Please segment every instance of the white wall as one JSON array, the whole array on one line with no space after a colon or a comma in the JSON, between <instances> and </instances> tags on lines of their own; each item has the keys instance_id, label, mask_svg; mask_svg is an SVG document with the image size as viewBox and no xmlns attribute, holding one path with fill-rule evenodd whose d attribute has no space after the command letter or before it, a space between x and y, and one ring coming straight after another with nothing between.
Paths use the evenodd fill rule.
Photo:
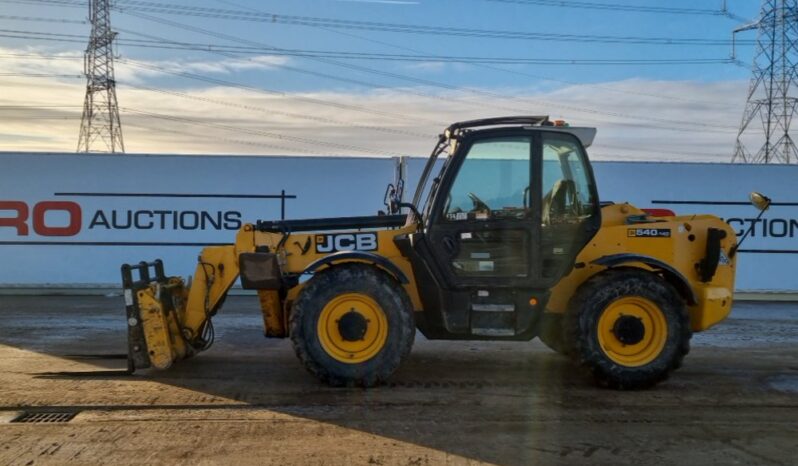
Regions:
<instances>
[{"instance_id":1,"label":"white wall","mask_svg":"<svg viewBox=\"0 0 798 466\"><path fill-rule=\"evenodd\" d=\"M279 219L281 215L281 193L296 197L285 199L286 218L372 214L382 207L382 196L386 184L394 178L396 160L381 158L262 157L27 154L2 153L0 157L0 201L23 201L30 209L28 235L19 235L16 228L0 226L0 285L90 285L115 284L119 281L119 268L122 263L163 258L170 274L188 275L193 273L197 255L205 243L233 243L240 221L253 222L259 219ZM79 233L72 236L50 237L32 231L34 205L43 201L74 202L80 206L82 221ZM55 226L69 224L68 213L54 211L46 215L45 224ZM212 195L217 197L156 197L157 194ZM209 215L215 222L220 215L228 220L217 228L208 221ZM205 227L194 228L194 219L205 215ZM16 212L0 209L0 218L14 217ZM125 193L142 195L129 197L111 196ZM135 225L127 228L129 214ZM274 194L277 198L255 197Z\"/></svg>"},{"instance_id":2,"label":"white wall","mask_svg":"<svg viewBox=\"0 0 798 466\"><path fill-rule=\"evenodd\" d=\"M190 275L203 244L232 242L239 222L281 218L281 192L291 197L284 199L286 219L374 214L381 207L385 185L394 179L396 160L383 158L96 155L23 153L0 153L0 202L15 209L0 209L0 287L25 286L108 286L118 284L120 263L163 258L170 274ZM598 162L594 164L602 200L628 201L641 207L665 207L680 213L713 213L729 220L741 231L757 213L747 202L747 193L758 189L784 205L775 205L766 215L767 223L757 224L756 235L746 242L740 255L738 290L798 292L798 188L798 166L663 163ZM81 222L66 236L51 236L69 224L69 213L39 205L44 214L34 211L37 204L53 201L64 202L81 212ZM408 163L408 198L411 194L425 159L411 159ZM28 207L27 232L7 220L17 216L16 206ZM204 225L194 226L197 218L204 218Z\"/></svg>"}]
</instances>

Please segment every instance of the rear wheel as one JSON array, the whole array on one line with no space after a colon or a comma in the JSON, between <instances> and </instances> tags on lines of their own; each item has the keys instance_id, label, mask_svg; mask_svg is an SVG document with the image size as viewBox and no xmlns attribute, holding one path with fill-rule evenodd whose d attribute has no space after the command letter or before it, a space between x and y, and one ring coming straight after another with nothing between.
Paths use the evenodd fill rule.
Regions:
<instances>
[{"instance_id":1,"label":"rear wheel","mask_svg":"<svg viewBox=\"0 0 798 466\"><path fill-rule=\"evenodd\" d=\"M689 341L692 335L685 303L673 287L655 274L638 269L613 269L601 273L583 285L573 298L564 322L567 350L576 362L587 369L600 385L621 389L635 389L649 387L667 378L671 372L680 366L684 356L689 352Z\"/></svg>"},{"instance_id":2,"label":"rear wheel","mask_svg":"<svg viewBox=\"0 0 798 466\"><path fill-rule=\"evenodd\" d=\"M294 306L291 318L291 338L296 353L307 369L321 380L333 386L353 385L372 386L383 382L394 372L411 349L415 332L410 302L402 287L388 275L375 267L363 264L347 264L333 267L317 274L306 284Z\"/></svg>"}]
</instances>

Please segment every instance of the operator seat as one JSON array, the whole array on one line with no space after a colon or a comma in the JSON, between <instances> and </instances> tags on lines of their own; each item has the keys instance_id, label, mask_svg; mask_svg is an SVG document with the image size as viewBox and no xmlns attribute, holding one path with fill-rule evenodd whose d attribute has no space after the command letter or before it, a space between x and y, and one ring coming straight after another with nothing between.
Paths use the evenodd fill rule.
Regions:
<instances>
[{"instance_id":1,"label":"operator seat","mask_svg":"<svg viewBox=\"0 0 798 466\"><path fill-rule=\"evenodd\" d=\"M550 225L553 219L565 214L569 199L573 206L576 202L576 189L574 181L570 180L561 179L555 182L551 190L543 199L542 212L542 223L545 225Z\"/></svg>"}]
</instances>

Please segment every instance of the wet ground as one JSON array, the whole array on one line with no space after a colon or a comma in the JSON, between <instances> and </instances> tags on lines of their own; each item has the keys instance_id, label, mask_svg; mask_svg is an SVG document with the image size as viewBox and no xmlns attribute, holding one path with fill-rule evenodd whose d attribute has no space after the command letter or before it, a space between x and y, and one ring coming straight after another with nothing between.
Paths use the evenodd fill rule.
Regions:
<instances>
[{"instance_id":1,"label":"wet ground","mask_svg":"<svg viewBox=\"0 0 798 466\"><path fill-rule=\"evenodd\" d=\"M231 297L216 321L217 341L210 351L164 372L142 371L131 376L109 374L93 377L42 374L60 371L90 371L124 367L124 360L91 359L77 355L124 353L125 327L121 298L79 297L0 297L0 464L242 464L467 464L484 462L508 465L551 464L794 464L798 455L798 304L738 303L729 321L693 338L693 349L671 380L645 392L620 392L598 389L573 370L569 362L538 343L433 342L418 337L411 356L387 386L369 390L329 388L320 384L299 365L288 341L264 339L260 333L260 317L254 297ZM68 423L9 423L21 413L63 412L76 415Z\"/></svg>"}]
</instances>

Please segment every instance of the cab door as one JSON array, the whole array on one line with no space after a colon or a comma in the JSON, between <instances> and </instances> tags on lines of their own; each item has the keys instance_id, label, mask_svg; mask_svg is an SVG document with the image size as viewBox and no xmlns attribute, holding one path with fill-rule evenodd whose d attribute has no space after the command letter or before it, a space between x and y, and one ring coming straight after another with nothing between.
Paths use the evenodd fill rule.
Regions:
<instances>
[{"instance_id":1,"label":"cab door","mask_svg":"<svg viewBox=\"0 0 798 466\"><path fill-rule=\"evenodd\" d=\"M466 152L463 156L456 154L454 162L445 175L432 209L428 232L435 258L449 286L455 288L471 285L503 287L531 285L539 269L539 259L534 247L539 233L539 205L533 166L533 133L520 134L481 138L465 142L458 152Z\"/></svg>"},{"instance_id":2,"label":"cab door","mask_svg":"<svg viewBox=\"0 0 798 466\"><path fill-rule=\"evenodd\" d=\"M565 274L569 273L577 256L599 229L601 221L598 197L592 170L582 146L577 138L565 132L541 131L542 187L540 200L541 210L541 230L539 247L541 260L539 285L550 288L556 285Z\"/></svg>"},{"instance_id":3,"label":"cab door","mask_svg":"<svg viewBox=\"0 0 798 466\"><path fill-rule=\"evenodd\" d=\"M540 227L540 207L538 202L540 189L539 157L535 150L537 138L533 132L515 130L495 135L465 138L453 156L452 163L443 176L429 215L427 231L431 255L441 276L443 288L440 292L442 320L449 332L465 334L472 338L524 338L533 327L535 314L530 307L539 306L545 292L535 287L540 271L540 258L538 250Z\"/></svg>"},{"instance_id":4,"label":"cab door","mask_svg":"<svg viewBox=\"0 0 798 466\"><path fill-rule=\"evenodd\" d=\"M528 339L533 333L536 321L545 307L549 291L573 265L576 256L599 227L598 201L591 171L580 142L575 136L564 132L526 129L515 129L466 136L453 156L451 166L444 172L429 213L426 232L430 253L444 289L440 291L443 320L449 330L466 331L475 337Z\"/></svg>"}]
</instances>

